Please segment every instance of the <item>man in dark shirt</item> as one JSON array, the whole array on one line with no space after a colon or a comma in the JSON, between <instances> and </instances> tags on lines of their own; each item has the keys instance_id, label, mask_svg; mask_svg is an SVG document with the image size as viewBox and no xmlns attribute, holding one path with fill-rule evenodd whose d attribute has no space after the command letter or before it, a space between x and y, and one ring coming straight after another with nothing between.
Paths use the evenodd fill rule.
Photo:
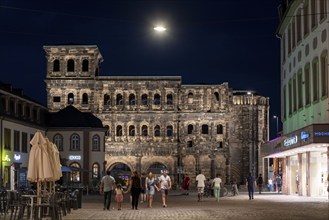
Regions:
<instances>
[{"instance_id":1,"label":"man in dark shirt","mask_svg":"<svg viewBox=\"0 0 329 220\"><path fill-rule=\"evenodd\" d=\"M246 186L248 190L249 198L249 200L254 199L254 187L256 186L256 182L254 177L252 175L250 171L249 174L246 180Z\"/></svg>"}]
</instances>

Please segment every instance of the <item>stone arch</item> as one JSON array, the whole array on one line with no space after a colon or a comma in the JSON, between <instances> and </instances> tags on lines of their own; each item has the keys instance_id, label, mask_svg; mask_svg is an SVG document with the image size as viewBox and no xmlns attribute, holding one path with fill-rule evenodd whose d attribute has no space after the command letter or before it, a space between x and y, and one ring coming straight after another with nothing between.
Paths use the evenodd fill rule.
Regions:
<instances>
[{"instance_id":1,"label":"stone arch","mask_svg":"<svg viewBox=\"0 0 329 220\"><path fill-rule=\"evenodd\" d=\"M172 158L162 158L158 157L156 158L150 158L150 160L144 161L144 163L142 165L142 172L148 172L149 168L154 164L162 164L166 167L169 172L169 176L170 175L174 174L174 162Z\"/></svg>"}]
</instances>

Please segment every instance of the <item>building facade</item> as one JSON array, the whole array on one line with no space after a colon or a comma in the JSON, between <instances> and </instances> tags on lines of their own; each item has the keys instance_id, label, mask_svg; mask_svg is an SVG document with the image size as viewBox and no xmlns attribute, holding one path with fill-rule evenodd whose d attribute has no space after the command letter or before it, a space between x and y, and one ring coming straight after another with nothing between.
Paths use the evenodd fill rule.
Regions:
<instances>
[{"instance_id":1,"label":"building facade","mask_svg":"<svg viewBox=\"0 0 329 220\"><path fill-rule=\"evenodd\" d=\"M288 194L295 194L307 196L327 196L329 161L329 105L328 92L329 88L328 73L328 50L329 45L328 36L329 32L328 17L329 6L327 0L286 0L279 6L280 20L277 35L281 40L281 119L283 123L283 135L276 139L262 146L262 156L264 164L263 171L268 178L273 178L277 175L281 175L283 180L283 191Z\"/></svg>"},{"instance_id":2,"label":"building facade","mask_svg":"<svg viewBox=\"0 0 329 220\"><path fill-rule=\"evenodd\" d=\"M0 169L1 177L1 185L9 189L13 189L16 184L25 187L27 186L27 170L29 158L29 153L31 148L30 141L37 130L45 134L46 130L46 120L47 108L30 98L24 95L22 90L14 88L12 85L8 84L0 83L0 141L1 145L0 149L1 159Z\"/></svg>"},{"instance_id":3,"label":"building facade","mask_svg":"<svg viewBox=\"0 0 329 220\"><path fill-rule=\"evenodd\" d=\"M200 170L209 178L219 173L226 182L230 181L233 177L242 183L249 172L258 173L259 146L268 139L268 129L269 99L252 92L231 90L227 83L212 85L183 85L181 77L177 76L99 76L99 67L103 59L98 47L94 45L61 45L59 46L44 46L47 60L47 73L46 80L48 100L47 106L50 112L56 112L70 105L83 112L90 112L101 120L106 129L105 140L104 170L109 169L125 180L133 170L144 172L152 171L159 175L163 169L167 169L174 180L174 184L179 184L184 174L188 173L194 181L195 174Z\"/></svg>"}]
</instances>

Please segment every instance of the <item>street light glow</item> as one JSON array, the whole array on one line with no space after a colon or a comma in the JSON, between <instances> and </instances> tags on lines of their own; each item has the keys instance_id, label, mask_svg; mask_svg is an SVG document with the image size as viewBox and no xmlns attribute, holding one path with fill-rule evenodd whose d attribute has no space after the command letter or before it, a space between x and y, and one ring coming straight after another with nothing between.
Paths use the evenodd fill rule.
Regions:
<instances>
[{"instance_id":1,"label":"street light glow","mask_svg":"<svg viewBox=\"0 0 329 220\"><path fill-rule=\"evenodd\" d=\"M154 27L154 30L160 32L162 32L166 31L166 28L162 26L158 26Z\"/></svg>"}]
</instances>

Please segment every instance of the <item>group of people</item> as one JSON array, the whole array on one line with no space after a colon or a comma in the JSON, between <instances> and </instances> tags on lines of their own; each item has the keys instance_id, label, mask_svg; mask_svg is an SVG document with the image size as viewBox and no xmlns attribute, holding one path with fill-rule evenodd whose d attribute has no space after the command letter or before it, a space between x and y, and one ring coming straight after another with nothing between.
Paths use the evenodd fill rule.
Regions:
<instances>
[{"instance_id":1,"label":"group of people","mask_svg":"<svg viewBox=\"0 0 329 220\"><path fill-rule=\"evenodd\" d=\"M146 177L141 178L136 170L134 171L131 178L130 177L129 186L127 190L123 190L122 185L120 184L116 184L114 177L111 176L111 172L108 170L106 175L102 178L100 188L100 193L104 195L104 205L103 210L110 210L110 208L112 193L113 191L115 194L115 200L117 204L117 209L121 210L123 199L123 195L130 192L132 209L137 210L138 209L139 199L141 196L141 202L143 202L145 197L147 198L149 208L152 208L153 198L156 190L161 191L162 197L162 201L163 207L167 207L168 190L171 189L172 184L169 176L166 170L164 170L161 176L157 180L151 171Z\"/></svg>"},{"instance_id":2,"label":"group of people","mask_svg":"<svg viewBox=\"0 0 329 220\"><path fill-rule=\"evenodd\" d=\"M246 180L246 186L248 190L249 200L254 199L254 188L257 187L258 187L259 194L261 194L263 189L263 179L262 174L258 174L260 175L255 179L250 172ZM276 175L278 176L275 176L275 182L274 180L276 190L279 194L281 191L282 183L282 179L280 175ZM271 193L273 190L273 180L270 178L268 181L268 186Z\"/></svg>"}]
</instances>

